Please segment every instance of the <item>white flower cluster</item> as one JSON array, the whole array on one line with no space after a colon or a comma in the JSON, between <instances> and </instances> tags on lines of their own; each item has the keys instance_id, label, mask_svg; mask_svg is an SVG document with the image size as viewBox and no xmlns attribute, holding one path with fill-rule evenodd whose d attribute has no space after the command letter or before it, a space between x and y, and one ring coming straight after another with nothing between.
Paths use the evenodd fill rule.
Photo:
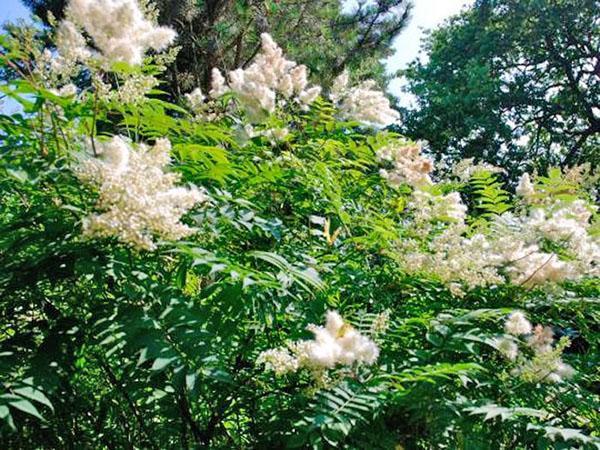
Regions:
<instances>
[{"instance_id":1,"label":"white flower cluster","mask_svg":"<svg viewBox=\"0 0 600 450\"><path fill-rule=\"evenodd\" d=\"M503 337L498 338L494 338L491 343L502 355L502 356L511 361L515 361L519 355L519 348L517 343L511 338Z\"/></svg>"},{"instance_id":2,"label":"white flower cluster","mask_svg":"<svg viewBox=\"0 0 600 450\"><path fill-rule=\"evenodd\" d=\"M152 75L148 75L135 73L131 73L126 75L121 85L116 89L111 89L109 85L100 86L99 80L94 80L95 85L105 101L111 101L120 103L131 104L141 103L146 100L146 95L155 87L159 85L159 80Z\"/></svg>"},{"instance_id":3,"label":"white flower cluster","mask_svg":"<svg viewBox=\"0 0 600 450\"><path fill-rule=\"evenodd\" d=\"M285 58L282 50L266 32L261 37L261 50L250 65L246 69L239 68L228 73L226 78L216 67L212 69L211 89L208 94L211 99L215 99L228 92L233 92L252 122L260 121L267 114L273 113L277 107L293 103L305 110L317 99L323 89L319 86L309 86L307 67ZM389 125L399 120L399 113L393 109L382 91L375 88L375 82L371 80L366 81L357 86L350 87L348 73L346 71L335 80L329 96L339 110L339 115L345 119L358 121L368 125L383 126ZM193 111L201 117L205 112L207 99L198 88L187 95L188 103Z\"/></svg>"},{"instance_id":4,"label":"white flower cluster","mask_svg":"<svg viewBox=\"0 0 600 450\"><path fill-rule=\"evenodd\" d=\"M58 72L66 69L63 68L70 67L73 63L86 61L92 56L92 51L87 45L85 38L74 24L74 23L68 20L63 20L59 25L56 31L56 43L59 53L59 57L54 60L53 64L53 68Z\"/></svg>"},{"instance_id":5,"label":"white flower cluster","mask_svg":"<svg viewBox=\"0 0 600 450\"><path fill-rule=\"evenodd\" d=\"M271 113L275 111L277 105L283 105L291 101L305 108L316 100L322 89L318 86L308 87L308 74L306 66L298 64L285 58L282 50L273 40L269 34L263 33L261 37L261 50L250 65L244 69L239 68L229 72L227 81L217 69L212 70L212 88L209 93L211 97L215 98L229 91L235 93L237 98L252 120L260 118L266 113Z\"/></svg>"},{"instance_id":6,"label":"white flower cluster","mask_svg":"<svg viewBox=\"0 0 600 450\"><path fill-rule=\"evenodd\" d=\"M380 334L385 332L389 328L390 324L390 315L389 311L385 311L378 314L373 321L371 327L371 334Z\"/></svg>"},{"instance_id":7,"label":"white flower cluster","mask_svg":"<svg viewBox=\"0 0 600 450\"><path fill-rule=\"evenodd\" d=\"M133 246L138 249L151 250L156 247L153 236L174 240L190 235L194 230L180 222L180 217L197 203L204 202L207 198L203 191L196 188L187 188L175 186L179 178L177 174L164 172L165 166L169 163L170 143L167 139L159 139L153 147L142 145L135 151L122 137L116 136L107 142L95 144L98 157L85 157L77 168L76 172L81 180L96 186L99 190L98 209L105 212L89 215L83 222L83 233L88 236L105 237L116 237L123 242Z\"/></svg>"},{"instance_id":8,"label":"white flower cluster","mask_svg":"<svg viewBox=\"0 0 600 450\"><path fill-rule=\"evenodd\" d=\"M211 78L211 89L209 92L210 97L214 98L218 98L224 94L228 91L227 83L225 78L217 68L213 68L211 72L212 77Z\"/></svg>"},{"instance_id":9,"label":"white flower cluster","mask_svg":"<svg viewBox=\"0 0 600 450\"><path fill-rule=\"evenodd\" d=\"M559 340L557 344L553 347L554 339L552 328L547 326L538 325L534 328L522 312L517 311L510 314L505 323L504 327L509 336L495 339L493 345L508 359L512 361L518 360L518 365L510 372L514 376L518 376L529 382L535 382L558 383L566 379L570 379L575 374L575 370L569 365L563 362L561 358L562 353L569 344L569 340L565 338ZM518 342L523 342L528 351L533 353L533 358L528 358L519 351Z\"/></svg>"},{"instance_id":10,"label":"white flower cluster","mask_svg":"<svg viewBox=\"0 0 600 450\"><path fill-rule=\"evenodd\" d=\"M413 213L415 222L422 223L436 221L463 222L466 216L467 208L463 202L458 192L454 192L444 195L438 195L424 190L418 189L413 191L411 200L409 204L409 208Z\"/></svg>"},{"instance_id":11,"label":"white flower cluster","mask_svg":"<svg viewBox=\"0 0 600 450\"><path fill-rule=\"evenodd\" d=\"M554 253L547 253L540 251L538 245L533 245L525 247L521 245L519 249L515 252L510 254L507 259L510 264L507 268L507 273L512 282L516 284L528 287L542 284L546 282L559 282L564 280L576 278L577 274L572 265L565 261L560 260L558 256Z\"/></svg>"},{"instance_id":12,"label":"white flower cluster","mask_svg":"<svg viewBox=\"0 0 600 450\"><path fill-rule=\"evenodd\" d=\"M508 279L513 283L527 287L578 279L583 276L595 276L600 274L600 237L592 232L590 221L594 208L581 200L546 200L518 210L519 216L509 211L494 218L486 229L472 230L465 223L466 207L461 201L458 193L437 195L422 187L414 191L408 207L413 213L413 232L418 235L416 239L409 239L401 243L400 259L408 272L424 272L435 274L457 295L464 295L463 284L470 288L503 283ZM534 195L533 183L525 175L521 181L523 195ZM440 230L439 223L448 222L444 229ZM427 250L423 250L422 240L425 240Z\"/></svg>"},{"instance_id":13,"label":"white flower cluster","mask_svg":"<svg viewBox=\"0 0 600 450\"><path fill-rule=\"evenodd\" d=\"M377 360L379 353L377 345L370 339L362 335L351 326L343 321L340 315L334 311L327 312L325 327L312 325L308 328L315 336L314 341L304 341L297 344L296 350L300 361L305 365L328 368L332 368L338 364L350 366L357 362L371 365Z\"/></svg>"},{"instance_id":14,"label":"white flower cluster","mask_svg":"<svg viewBox=\"0 0 600 450\"><path fill-rule=\"evenodd\" d=\"M387 126L398 121L400 116L398 112L391 107L389 101L385 96L383 92L377 89L374 80L369 80L365 81L356 86L350 87L348 71L345 71L335 79L329 96L339 110L340 116L346 119L356 121L375 126Z\"/></svg>"},{"instance_id":15,"label":"white flower cluster","mask_svg":"<svg viewBox=\"0 0 600 450\"><path fill-rule=\"evenodd\" d=\"M460 296L464 296L463 283L471 289L501 283L505 280L498 272L497 268L501 260L484 234L478 233L470 237L465 236L467 227L461 224L457 224L449 227L440 234L432 238L428 245L429 251L423 252L416 241L409 242L404 245L404 256L401 258L408 273L422 272L435 274L440 280L446 284L453 294Z\"/></svg>"},{"instance_id":16,"label":"white flower cluster","mask_svg":"<svg viewBox=\"0 0 600 450\"><path fill-rule=\"evenodd\" d=\"M141 64L145 53L150 49L160 51L171 45L177 35L171 28L158 26L147 19L136 0L70 0L65 12L65 18L60 24L57 31L57 47L61 58L67 61L75 61L84 62L93 55L93 51L88 47L82 31L91 37L95 46L100 52L99 59L109 65L115 62L123 62L133 65Z\"/></svg>"},{"instance_id":17,"label":"white flower cluster","mask_svg":"<svg viewBox=\"0 0 600 450\"><path fill-rule=\"evenodd\" d=\"M194 112L202 110L205 102L206 96L202 92L200 88L196 88L191 92L185 95L187 102L190 107Z\"/></svg>"},{"instance_id":18,"label":"white flower cluster","mask_svg":"<svg viewBox=\"0 0 600 450\"><path fill-rule=\"evenodd\" d=\"M266 368L275 371L278 375L295 371L301 368L305 368L316 371L331 369L339 365L350 366L357 364L373 365L379 356L379 348L371 339L361 334L350 325L344 321L336 311L329 311L326 316L326 326L309 325L308 329L314 334L314 340L293 342L289 346L289 350L285 348L273 349L262 352L257 359L257 364L265 364Z\"/></svg>"},{"instance_id":19,"label":"white flower cluster","mask_svg":"<svg viewBox=\"0 0 600 450\"><path fill-rule=\"evenodd\" d=\"M458 178L461 182L466 182L475 174L479 172L500 173L506 172L505 170L499 167L486 163L475 163L474 158L465 158L460 161L453 167L452 171L452 175Z\"/></svg>"},{"instance_id":20,"label":"white flower cluster","mask_svg":"<svg viewBox=\"0 0 600 450\"><path fill-rule=\"evenodd\" d=\"M246 124L243 129L245 136L243 137L250 139L257 137L262 136L268 139L269 143L273 146L285 141L289 134L289 129L285 127L283 128L270 128L256 129L250 124Z\"/></svg>"},{"instance_id":21,"label":"white flower cluster","mask_svg":"<svg viewBox=\"0 0 600 450\"><path fill-rule=\"evenodd\" d=\"M55 95L62 97L71 97L77 95L77 86L71 83L69 83L57 89L49 89L49 92L53 93Z\"/></svg>"},{"instance_id":22,"label":"white flower cluster","mask_svg":"<svg viewBox=\"0 0 600 450\"><path fill-rule=\"evenodd\" d=\"M515 336L526 335L532 333L532 325L522 312L517 311L510 314L505 322L504 327L506 332L511 335Z\"/></svg>"},{"instance_id":23,"label":"white flower cluster","mask_svg":"<svg viewBox=\"0 0 600 450\"><path fill-rule=\"evenodd\" d=\"M407 273L425 272L434 274L457 295L463 295L464 293L458 281L468 284L470 288L496 282L500 279L495 269L491 269L490 253L487 242L483 235L475 235L469 239L464 236L467 228L464 222L468 208L462 201L459 193L455 192L444 195L437 194L416 188L407 207L413 216L413 232L418 235L418 239L409 239L401 242L400 259ZM445 222L451 224L441 232L437 234L427 243L429 250L424 252L419 242L434 229L434 223Z\"/></svg>"},{"instance_id":24,"label":"white flower cluster","mask_svg":"<svg viewBox=\"0 0 600 450\"><path fill-rule=\"evenodd\" d=\"M433 168L433 162L429 159L422 156L421 151L421 147L417 144L400 145L394 144L390 144L381 148L377 152L377 157L380 162L391 164L391 169L380 169L380 175L392 186L397 186L406 183L415 187L422 185L428 185L433 184L429 175Z\"/></svg>"},{"instance_id":25,"label":"white flower cluster","mask_svg":"<svg viewBox=\"0 0 600 450\"><path fill-rule=\"evenodd\" d=\"M193 114L195 120L199 122L213 122L222 119L229 111L217 103L216 100L222 93L226 91L226 85L211 90L209 96L205 95L200 88L196 88L184 96L188 107ZM213 69L213 87L215 84L215 74L218 74L217 81L222 80L224 81L218 69ZM252 127L248 123L247 127Z\"/></svg>"},{"instance_id":26,"label":"white flower cluster","mask_svg":"<svg viewBox=\"0 0 600 450\"><path fill-rule=\"evenodd\" d=\"M589 207L581 199L568 202L559 201L546 207L535 207L525 216L511 220L515 228L505 232L512 237L512 249L505 252L508 265L507 272L514 283L530 286L549 281L556 282L588 275L596 275L600 273L600 239L590 233L590 219L592 215ZM561 259L557 253L550 251L544 251L540 248L549 242L563 249L568 255L568 259ZM502 221L505 217L500 217L498 221Z\"/></svg>"},{"instance_id":27,"label":"white flower cluster","mask_svg":"<svg viewBox=\"0 0 600 450\"><path fill-rule=\"evenodd\" d=\"M526 199L530 197L535 194L534 186L532 182L528 173L524 173L519 179L518 184L516 188L516 193Z\"/></svg>"},{"instance_id":28,"label":"white flower cluster","mask_svg":"<svg viewBox=\"0 0 600 450\"><path fill-rule=\"evenodd\" d=\"M264 365L266 369L274 371L279 376L299 370L299 360L290 354L289 350L282 348L278 349L270 349L260 353L256 361L256 365Z\"/></svg>"}]
</instances>

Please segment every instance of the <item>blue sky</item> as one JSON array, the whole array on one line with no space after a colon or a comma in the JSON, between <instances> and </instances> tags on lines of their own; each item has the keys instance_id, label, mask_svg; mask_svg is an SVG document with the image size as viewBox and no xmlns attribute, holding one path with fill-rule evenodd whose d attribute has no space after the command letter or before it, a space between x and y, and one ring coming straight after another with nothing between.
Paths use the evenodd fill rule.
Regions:
<instances>
[{"instance_id":1,"label":"blue sky","mask_svg":"<svg viewBox=\"0 0 600 450\"><path fill-rule=\"evenodd\" d=\"M419 54L420 43L425 30L434 28L440 24L449 17L458 13L464 8L472 4L474 0L413 0L413 10L411 20L408 25L395 40L394 44L395 54L387 60L387 68L389 72L395 72L400 69L406 68L407 64L416 58ZM402 93L401 89L404 84L404 80L398 78L393 80L388 87L391 93L399 97L400 104L404 106L410 105L413 101L410 95Z\"/></svg>"},{"instance_id":2,"label":"blue sky","mask_svg":"<svg viewBox=\"0 0 600 450\"><path fill-rule=\"evenodd\" d=\"M0 0L0 23L3 23L7 21L14 21L21 18L25 18L29 17L29 10L22 4L20 0ZM8 114L17 112L21 109L19 104L11 99L4 99L0 104L0 112Z\"/></svg>"},{"instance_id":3,"label":"blue sky","mask_svg":"<svg viewBox=\"0 0 600 450\"><path fill-rule=\"evenodd\" d=\"M472 4L473 0L413 0L414 5L412 18L408 26L397 38L394 44L395 54L387 60L388 72L394 72L405 67L408 63L418 56L420 43L424 30L435 27L448 17L459 12L466 5ZM20 0L0 0L0 23L10 20L28 17L28 11L22 4ZM412 103L412 98L401 91L404 84L403 79L394 79L389 86L389 91L398 96L402 105L408 105Z\"/></svg>"},{"instance_id":4,"label":"blue sky","mask_svg":"<svg viewBox=\"0 0 600 450\"><path fill-rule=\"evenodd\" d=\"M27 8L24 7L20 0L0 0L0 22L4 22L8 20L14 20L20 18L28 17L29 12Z\"/></svg>"}]
</instances>

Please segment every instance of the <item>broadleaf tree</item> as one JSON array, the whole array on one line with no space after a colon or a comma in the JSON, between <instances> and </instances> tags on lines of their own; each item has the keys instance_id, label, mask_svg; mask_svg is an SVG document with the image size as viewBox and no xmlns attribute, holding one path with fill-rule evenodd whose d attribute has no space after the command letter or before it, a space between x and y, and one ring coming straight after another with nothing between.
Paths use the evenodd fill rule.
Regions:
<instances>
[{"instance_id":1,"label":"broadleaf tree","mask_svg":"<svg viewBox=\"0 0 600 450\"><path fill-rule=\"evenodd\" d=\"M571 165L587 162L597 164L600 159L600 3L594 0L478 0L473 7L450 19L426 38L423 47L426 57L414 61L404 73L408 79L407 91L416 96L416 105L404 111L405 120L401 129L412 138L427 140L431 151L437 158L454 161L472 157L504 167L544 169L550 165Z\"/></svg>"}]
</instances>

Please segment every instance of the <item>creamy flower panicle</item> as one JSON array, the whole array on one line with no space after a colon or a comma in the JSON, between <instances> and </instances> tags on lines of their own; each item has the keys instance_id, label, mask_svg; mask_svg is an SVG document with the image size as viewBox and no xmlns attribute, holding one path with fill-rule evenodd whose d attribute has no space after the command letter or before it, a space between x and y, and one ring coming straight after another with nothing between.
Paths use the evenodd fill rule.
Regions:
<instances>
[{"instance_id":1,"label":"creamy flower panicle","mask_svg":"<svg viewBox=\"0 0 600 450\"><path fill-rule=\"evenodd\" d=\"M56 31L56 45L59 53L59 57L54 59L53 66L58 72L61 68L61 65L69 66L77 62L86 62L92 55L92 51L87 45L86 40L74 23L68 20L62 20Z\"/></svg>"},{"instance_id":2,"label":"creamy flower panicle","mask_svg":"<svg viewBox=\"0 0 600 450\"><path fill-rule=\"evenodd\" d=\"M437 194L416 188L413 192L408 207L412 214L414 232L421 237L428 235L434 228L433 223L446 223L446 228L434 235L427 243L428 251L424 251L419 240L411 239L404 241L399 245L400 259L408 273L429 273L434 274L441 279L456 296L464 296L463 284L471 288L499 283L504 280L496 270L500 259L486 235L479 233L467 237L468 228L465 222L467 208L457 191L445 195Z\"/></svg>"},{"instance_id":3,"label":"creamy flower panicle","mask_svg":"<svg viewBox=\"0 0 600 450\"><path fill-rule=\"evenodd\" d=\"M389 102L384 93L376 88L376 83L372 80L366 80L356 86L349 86L349 75L346 70L334 80L329 97L339 110L339 114L343 119L352 120L375 126L388 126L398 121L400 116L398 112L391 107Z\"/></svg>"},{"instance_id":4,"label":"creamy flower panicle","mask_svg":"<svg viewBox=\"0 0 600 450\"><path fill-rule=\"evenodd\" d=\"M504 326L506 332L514 336L526 335L532 333L532 325L522 312L517 311L510 314L507 319Z\"/></svg>"},{"instance_id":5,"label":"creamy flower panicle","mask_svg":"<svg viewBox=\"0 0 600 450\"><path fill-rule=\"evenodd\" d=\"M505 173L504 169L487 163L475 163L474 158L465 158L460 161L453 167L452 171L452 175L458 178L460 181L465 182L469 181L473 175L481 172L494 173Z\"/></svg>"},{"instance_id":6,"label":"creamy flower panicle","mask_svg":"<svg viewBox=\"0 0 600 450\"><path fill-rule=\"evenodd\" d=\"M266 32L261 37L261 50L247 68L239 68L229 72L225 76L216 68L212 69L211 87L208 99L197 89L186 96L191 109L196 113L201 115L205 109L205 103L217 98L228 92L233 93L250 121L259 122L266 116L287 105L294 104L305 110L318 98L322 90L321 86L309 85L307 67L285 58L283 51ZM392 108L384 93L376 88L374 81L368 80L350 88L348 73L345 72L334 81L329 97L338 109L338 115L344 119L357 121L367 125L384 126L392 124L399 119L399 113Z\"/></svg>"},{"instance_id":7,"label":"creamy flower panicle","mask_svg":"<svg viewBox=\"0 0 600 450\"><path fill-rule=\"evenodd\" d=\"M432 184L430 174L433 169L433 162L429 159L422 156L420 145L416 144L402 145L394 144L390 144L377 150L377 157L379 161L390 165L391 169L380 169L380 175L392 186L398 186L405 183L415 187Z\"/></svg>"},{"instance_id":8,"label":"creamy flower panicle","mask_svg":"<svg viewBox=\"0 0 600 450\"><path fill-rule=\"evenodd\" d=\"M309 87L307 67L285 58L282 50L273 40L269 34L263 33L261 37L261 50L250 65L244 69L239 68L229 72L226 80L218 69L213 69L211 89L209 93L213 99L229 91L235 94L240 103L251 119L257 119L266 114L274 112L278 104L282 106L289 102L297 104L304 109L316 100L322 89L318 86Z\"/></svg>"},{"instance_id":9,"label":"creamy flower panicle","mask_svg":"<svg viewBox=\"0 0 600 450\"><path fill-rule=\"evenodd\" d=\"M591 232L591 220L595 207L580 199L569 200L549 198L543 201L529 202L512 212L507 212L492 217L487 228L475 229L466 225L467 209L457 192L441 195L422 184L414 188L407 208L412 213L410 225L414 235L420 237L405 240L399 244L399 258L408 272L423 272L437 275L455 295L464 295L463 287L472 288L509 282L529 288L546 284L579 279L586 276L597 276L600 272L600 236ZM518 189L520 195L531 199L537 191L526 173L521 179ZM393 157L385 146L380 152L387 161ZM410 173L410 168L397 166L401 173ZM440 224L445 222L445 227L440 229Z\"/></svg>"},{"instance_id":10,"label":"creamy flower panicle","mask_svg":"<svg viewBox=\"0 0 600 450\"><path fill-rule=\"evenodd\" d=\"M404 243L400 249L403 254L400 258L404 265L407 272L412 273L417 272L435 274L441 281L445 283L453 294L462 297L465 293L464 284L469 289L502 283L504 279L497 270L501 258L495 251L486 236L479 233L469 237L465 236L467 227L462 223L457 223L450 226L438 235L432 238L428 245L429 252L424 252L416 241Z\"/></svg>"},{"instance_id":11,"label":"creamy flower panicle","mask_svg":"<svg viewBox=\"0 0 600 450\"><path fill-rule=\"evenodd\" d=\"M116 67L115 63L124 63L134 66L141 65L147 52L152 49L160 53L172 44L176 36L175 31L170 28L156 25L154 19L149 17L149 6L142 8L137 0L69 0L65 12L65 18L60 21L55 31L56 53L54 54L47 49L36 58L35 71L42 79L47 88L60 91L84 70L89 71L92 88L97 98L103 101L130 104L137 104L147 101L147 95L160 83L155 75L136 71L123 71ZM153 55L153 63L160 68L174 57L174 52ZM104 72L114 71L116 77L104 77Z\"/></svg>"},{"instance_id":12,"label":"creamy flower panicle","mask_svg":"<svg viewBox=\"0 0 600 450\"><path fill-rule=\"evenodd\" d=\"M118 62L124 62L134 66L142 63L145 53L151 49L160 51L172 44L176 36L175 31L170 28L157 26L145 17L137 0L70 0L65 13L65 19L60 23L57 33L57 45L59 53L63 58L84 62L91 57L96 57L109 65ZM95 54L88 46L82 31L90 36L99 53Z\"/></svg>"},{"instance_id":13,"label":"creamy flower panicle","mask_svg":"<svg viewBox=\"0 0 600 450\"><path fill-rule=\"evenodd\" d=\"M535 194L534 186L531 181L529 173L523 173L519 180L518 184L516 188L516 192L518 195L527 199Z\"/></svg>"},{"instance_id":14,"label":"creamy flower panicle","mask_svg":"<svg viewBox=\"0 0 600 450\"><path fill-rule=\"evenodd\" d=\"M266 369L274 371L276 375L280 376L294 372L300 367L299 362L297 358L292 355L288 349L281 348L279 349L272 349L262 352L258 357L256 361L256 365L264 365Z\"/></svg>"},{"instance_id":15,"label":"creamy flower panicle","mask_svg":"<svg viewBox=\"0 0 600 450\"><path fill-rule=\"evenodd\" d=\"M519 354L519 349L518 344L511 339L507 338L496 338L492 341L492 345L507 359L511 361L516 360Z\"/></svg>"},{"instance_id":16,"label":"creamy flower panicle","mask_svg":"<svg viewBox=\"0 0 600 450\"><path fill-rule=\"evenodd\" d=\"M511 245L506 247L505 256L508 276L514 283L529 286L539 285L548 282L557 282L577 279L588 275L592 276L597 274L600 266L600 239L589 233L591 213L586 203L580 200L576 200L566 203L560 202L544 206L534 206L527 215L510 218L513 228L504 232L513 241ZM569 259L563 259L556 253L542 250L542 246L547 242L551 242L569 254ZM510 216L507 212L497 220L499 222Z\"/></svg>"},{"instance_id":17,"label":"creamy flower panicle","mask_svg":"<svg viewBox=\"0 0 600 450\"><path fill-rule=\"evenodd\" d=\"M554 333L551 327L547 326L538 325L526 334L530 334L527 340L528 345L532 348L538 353L544 353L548 352L552 350L552 344L554 340Z\"/></svg>"},{"instance_id":18,"label":"creamy flower panicle","mask_svg":"<svg viewBox=\"0 0 600 450\"><path fill-rule=\"evenodd\" d=\"M558 254L542 252L537 245L529 245L531 246L522 247L516 252L509 255L507 259L509 264L507 268L507 273L511 281L515 284L529 287L542 284L546 282L559 282L564 280L576 278L578 274L569 263L559 259Z\"/></svg>"},{"instance_id":19,"label":"creamy flower panicle","mask_svg":"<svg viewBox=\"0 0 600 450\"><path fill-rule=\"evenodd\" d=\"M211 88L209 92L210 97L214 99L220 97L228 91L226 80L218 68L213 68L211 72Z\"/></svg>"},{"instance_id":20,"label":"creamy flower panicle","mask_svg":"<svg viewBox=\"0 0 600 450\"><path fill-rule=\"evenodd\" d=\"M98 157L86 156L77 168L77 173L80 179L97 187L99 191L97 208L103 212L88 216L83 222L83 232L85 236L102 237L116 237L121 241L141 250L152 250L157 247L152 237L157 236L164 239L176 240L192 234L195 230L180 222L181 216L194 206L207 200L205 192L195 187L189 188L174 185L180 177L176 174L163 171L170 161L169 153L171 148L168 139L159 139L152 148L141 144L138 149L133 149L129 143L119 136L114 136L109 142L95 144Z\"/></svg>"},{"instance_id":21,"label":"creamy flower panicle","mask_svg":"<svg viewBox=\"0 0 600 450\"><path fill-rule=\"evenodd\" d=\"M77 91L77 86L71 83L69 83L57 89L49 89L49 92L61 97L72 97L76 95L77 95L78 89Z\"/></svg>"},{"instance_id":22,"label":"creamy flower panicle","mask_svg":"<svg viewBox=\"0 0 600 450\"><path fill-rule=\"evenodd\" d=\"M196 88L191 92L184 95L190 107L193 111L197 111L202 110L206 97L202 92L200 88Z\"/></svg>"},{"instance_id":23,"label":"creamy flower panicle","mask_svg":"<svg viewBox=\"0 0 600 450\"><path fill-rule=\"evenodd\" d=\"M541 238L563 246L572 258L570 265L573 272L581 273L598 274L600 263L600 238L589 233L593 207L589 207L582 200L576 200L566 204L558 202L551 206L548 211L538 208L531 212L526 225L534 230Z\"/></svg>"},{"instance_id":24,"label":"creamy flower panicle","mask_svg":"<svg viewBox=\"0 0 600 450\"><path fill-rule=\"evenodd\" d=\"M445 221L463 223L467 213L467 207L462 201L459 192L454 192L444 195L435 194L425 190L417 189L413 192L409 205L409 209L413 212L415 222L420 223L424 223L434 221Z\"/></svg>"},{"instance_id":25,"label":"creamy flower panicle","mask_svg":"<svg viewBox=\"0 0 600 450\"><path fill-rule=\"evenodd\" d=\"M332 368L339 364L349 366L358 363L373 364L379 356L379 349L372 340L361 334L343 320L341 316L334 310L327 313L325 327L312 325L308 328L315 336L314 341L305 341L298 349L298 359L308 365L314 365L318 367Z\"/></svg>"},{"instance_id":26,"label":"creamy flower panicle","mask_svg":"<svg viewBox=\"0 0 600 450\"><path fill-rule=\"evenodd\" d=\"M308 330L314 334L314 340L298 341L289 344L289 350L284 348L273 349L262 352L257 359L257 364L264 364L267 369L272 370L279 375L289 373L301 368L305 368L319 373L324 370L332 369L338 366L346 366L350 367L359 364L371 365L375 363L379 355L379 348L371 339L363 335L343 320L337 311L329 311L326 316L326 326L309 325Z\"/></svg>"}]
</instances>

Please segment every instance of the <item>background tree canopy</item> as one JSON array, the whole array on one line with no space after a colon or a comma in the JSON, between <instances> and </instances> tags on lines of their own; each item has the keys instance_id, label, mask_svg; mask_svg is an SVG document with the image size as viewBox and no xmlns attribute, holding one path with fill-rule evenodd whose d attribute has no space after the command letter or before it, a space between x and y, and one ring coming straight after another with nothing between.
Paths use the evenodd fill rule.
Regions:
<instances>
[{"instance_id":1,"label":"background tree canopy","mask_svg":"<svg viewBox=\"0 0 600 450\"><path fill-rule=\"evenodd\" d=\"M588 161L597 164L600 158L599 146L600 138L600 4L593 0L479 0L472 8L453 18L430 35L424 45L427 61L414 61L405 73L408 79L408 91L417 97L417 108L406 110L402 130L412 138L427 140L436 158L454 160L466 157L475 157L504 167L517 168L545 168L553 164L571 165Z\"/></svg>"},{"instance_id":2,"label":"background tree canopy","mask_svg":"<svg viewBox=\"0 0 600 450\"><path fill-rule=\"evenodd\" d=\"M179 36L177 43L181 48L175 64L170 67L167 79L171 92L177 97L199 85L205 92L209 85L211 67L217 67L222 70L230 70L248 65L260 48L259 34L268 31L293 59L303 62L326 86L346 67L358 78L366 76L382 82L386 79L382 60L392 54L391 43L405 26L409 18L410 4L409 0L392 0L360 1L346 9L339 0L209 0L205 1L183 0L160 0L155 3L160 11L159 22L174 28ZM34 13L46 21L49 11L57 18L61 18L67 0L22 0Z\"/></svg>"}]
</instances>

